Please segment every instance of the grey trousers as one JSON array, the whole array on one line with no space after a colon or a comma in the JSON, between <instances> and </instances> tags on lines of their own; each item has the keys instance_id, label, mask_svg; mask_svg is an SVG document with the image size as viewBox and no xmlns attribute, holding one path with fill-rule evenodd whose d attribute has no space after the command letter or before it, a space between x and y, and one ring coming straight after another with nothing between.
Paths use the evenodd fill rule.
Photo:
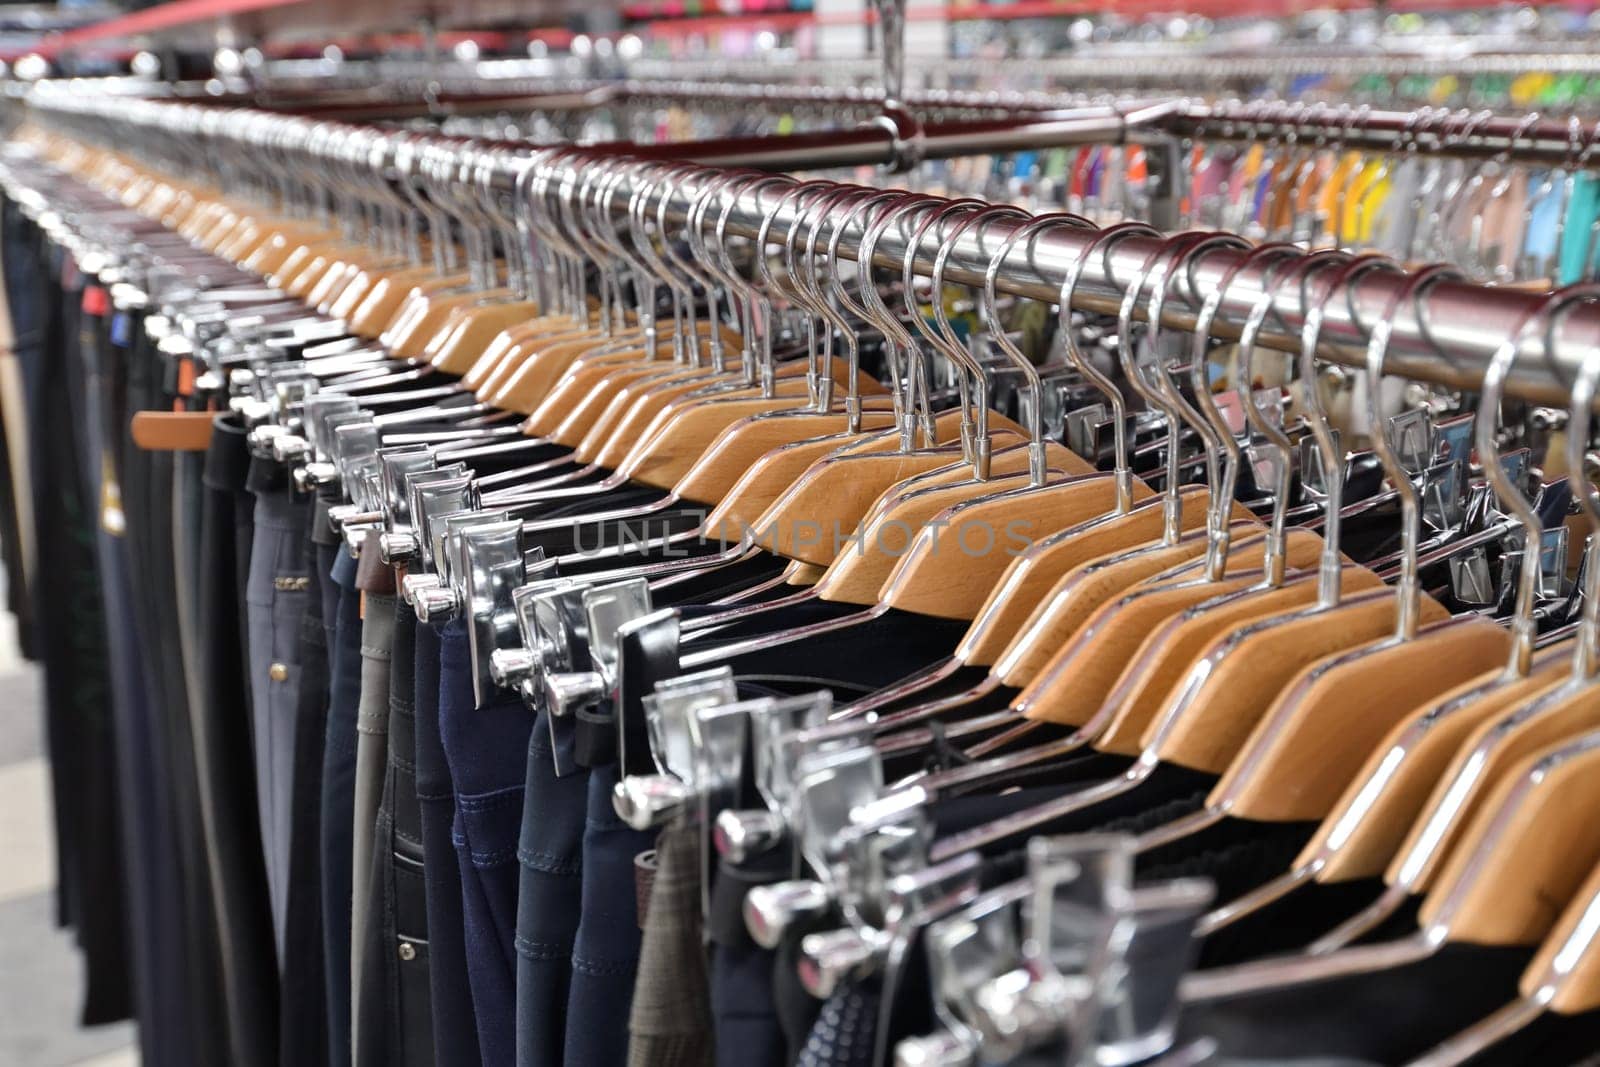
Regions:
<instances>
[{"instance_id":1,"label":"grey trousers","mask_svg":"<svg viewBox=\"0 0 1600 1067\"><path fill-rule=\"evenodd\" d=\"M375 823L382 798L388 758L388 730L391 667L396 603L395 597L366 593L362 630L361 653L361 691L358 714L352 849L351 975L352 1003L360 1003L362 946L368 917ZM352 1032L352 1047L359 1047L360 1037L358 1025Z\"/></svg>"},{"instance_id":2,"label":"grey trousers","mask_svg":"<svg viewBox=\"0 0 1600 1067\"><path fill-rule=\"evenodd\" d=\"M285 488L260 491L255 500L253 542L246 590L249 665L259 817L275 939L279 958L283 958L287 907L295 724L299 677L299 642L309 580L304 513Z\"/></svg>"}]
</instances>

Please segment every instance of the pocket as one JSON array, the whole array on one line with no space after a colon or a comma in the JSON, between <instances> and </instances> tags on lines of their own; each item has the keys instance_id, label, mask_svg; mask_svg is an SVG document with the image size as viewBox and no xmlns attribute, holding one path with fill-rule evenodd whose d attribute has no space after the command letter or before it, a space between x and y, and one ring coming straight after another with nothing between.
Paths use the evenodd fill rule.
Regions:
<instances>
[{"instance_id":1,"label":"pocket","mask_svg":"<svg viewBox=\"0 0 1600 1067\"><path fill-rule=\"evenodd\" d=\"M430 1063L433 1053L429 945L426 912L424 867L421 862L399 851L392 854L392 893L390 900L397 958L395 971L399 1018L390 1020L392 1032L400 1035L400 1054L394 1062L401 1065Z\"/></svg>"}]
</instances>

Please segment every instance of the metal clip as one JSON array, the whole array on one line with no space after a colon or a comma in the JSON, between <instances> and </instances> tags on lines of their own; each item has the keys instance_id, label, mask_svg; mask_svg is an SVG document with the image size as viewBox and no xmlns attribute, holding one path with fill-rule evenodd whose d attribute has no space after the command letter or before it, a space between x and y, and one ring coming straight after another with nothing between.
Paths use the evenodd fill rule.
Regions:
<instances>
[{"instance_id":1,"label":"metal clip","mask_svg":"<svg viewBox=\"0 0 1600 1067\"><path fill-rule=\"evenodd\" d=\"M649 612L650 605L648 583L641 578L599 587L584 588L582 598L587 635L590 669L546 674L546 697L548 710L555 716L567 716L580 709L597 705L616 690L618 659L618 627Z\"/></svg>"},{"instance_id":2,"label":"metal clip","mask_svg":"<svg viewBox=\"0 0 1600 1067\"><path fill-rule=\"evenodd\" d=\"M444 517L444 538L435 557L439 580L436 585L413 586L413 606L421 622L428 623L442 623L460 611L464 602L464 582L458 580L461 534L476 526L507 521L508 516L505 511L458 512Z\"/></svg>"},{"instance_id":3,"label":"metal clip","mask_svg":"<svg viewBox=\"0 0 1600 1067\"><path fill-rule=\"evenodd\" d=\"M437 572L445 527L442 517L476 510L478 503L473 480L468 474L452 472L465 469L463 464L455 464L450 467L437 469L436 476L411 479L411 510L418 550L410 559L412 564L402 580L402 594L408 604L414 604L418 589L441 585L444 580Z\"/></svg>"},{"instance_id":4,"label":"metal clip","mask_svg":"<svg viewBox=\"0 0 1600 1067\"><path fill-rule=\"evenodd\" d=\"M735 735L742 744L743 718L714 719L711 731L699 719L700 713L734 704L736 695L731 668L720 667L655 683L655 693L642 698L652 755L661 773L652 775L626 775L614 786L613 805L618 815L632 828L642 830L662 825L683 811L697 797L702 796L716 784L706 778L710 763L700 757L700 750L708 741L708 733L720 739L730 734L728 726L739 730Z\"/></svg>"},{"instance_id":5,"label":"metal clip","mask_svg":"<svg viewBox=\"0 0 1600 1067\"><path fill-rule=\"evenodd\" d=\"M424 553L423 537L417 521L417 503L420 490L439 484L447 484L460 487L450 495L450 502L456 506L451 510L465 510L466 486L471 484L464 462L438 467L424 467L399 473L400 489L395 506L389 512L389 523L379 543L385 562L408 565L420 559Z\"/></svg>"},{"instance_id":6,"label":"metal clip","mask_svg":"<svg viewBox=\"0 0 1600 1067\"><path fill-rule=\"evenodd\" d=\"M490 656L495 649L515 646L519 638L512 591L526 581L525 559L521 541L522 522L519 518L469 526L460 531L456 559L456 580L467 622L473 669L475 705L483 708L499 690L490 671Z\"/></svg>"}]
</instances>

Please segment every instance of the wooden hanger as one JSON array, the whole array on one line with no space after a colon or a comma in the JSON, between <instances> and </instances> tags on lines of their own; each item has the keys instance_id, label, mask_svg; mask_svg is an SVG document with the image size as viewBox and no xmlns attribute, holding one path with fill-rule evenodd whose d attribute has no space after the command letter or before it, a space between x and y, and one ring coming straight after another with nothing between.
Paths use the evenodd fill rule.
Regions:
<instances>
[{"instance_id":1,"label":"wooden hanger","mask_svg":"<svg viewBox=\"0 0 1600 1067\"><path fill-rule=\"evenodd\" d=\"M1427 890L1484 798L1515 764L1537 749L1600 723L1600 691L1593 688L1583 637L1574 644L1573 671L1557 685L1538 684L1525 688L1526 702L1491 705L1498 710L1480 719L1441 777L1383 875L1387 888L1373 905L1312 945L1312 952L1328 952L1342 946L1394 912L1410 894ZM1516 356L1516 346L1527 328L1545 323L1588 294L1581 291L1557 291L1529 314L1515 337L1502 345L1490 362L1483 389L1484 413L1496 411L1502 383ZM1531 646L1531 607L1537 571L1522 573L1518 597L1515 673L1525 677ZM1539 519L1496 461L1485 465L1485 472L1505 505L1518 514L1528 537L1539 525ZM1492 414L1479 414L1478 447L1487 460L1496 457ZM1524 560L1524 566L1538 566L1536 554Z\"/></svg>"},{"instance_id":2,"label":"wooden hanger","mask_svg":"<svg viewBox=\"0 0 1600 1067\"><path fill-rule=\"evenodd\" d=\"M1550 1012L1573 1017L1600 1008L1600 943L1594 933L1600 925L1600 866L1596 868L1572 898L1520 978L1518 988L1519 997L1416 1059L1407 1067L1456 1067L1498 1047Z\"/></svg>"},{"instance_id":3,"label":"wooden hanger","mask_svg":"<svg viewBox=\"0 0 1600 1067\"><path fill-rule=\"evenodd\" d=\"M1514 767L1473 821L1436 884L1422 901L1417 932L1399 940L1342 948L1317 959L1288 957L1218 968L1192 975L1183 984L1183 999L1192 1005L1264 990L1313 985L1325 979L1370 973L1431 957L1446 943L1535 947L1548 935L1600 861L1600 824L1588 816L1600 799L1600 733L1588 732L1537 750Z\"/></svg>"},{"instance_id":4,"label":"wooden hanger","mask_svg":"<svg viewBox=\"0 0 1600 1067\"><path fill-rule=\"evenodd\" d=\"M1270 530L1264 542L1261 575L1229 577L1229 535L1226 517L1214 508L1207 519L1211 535L1204 575L1186 582L1145 587L1100 607L1056 657L1045 664L1025 695L1022 706L1029 717L1077 725L1107 722L1098 712L1125 709L1119 731L1124 747L1141 745L1145 728L1160 705L1132 708L1127 701L1139 679L1168 680L1182 676L1200 652L1195 641L1305 603L1307 576L1287 569L1291 540L1304 548L1306 538L1286 536L1283 516L1287 506L1288 443L1282 434L1263 420L1251 399L1244 405L1248 423L1280 449L1282 475ZM1226 450L1216 500L1230 500L1242 454L1207 388L1197 388L1195 398ZM1248 398L1254 340L1273 297L1269 289L1255 302L1236 350L1233 379ZM1208 297L1200 313L1208 327L1230 285L1244 268L1288 253L1292 246L1265 244L1247 255ZM1184 622L1238 603L1226 616L1213 615L1217 630L1201 622L1182 632L1190 640L1174 647L1170 662L1160 657L1164 644L1148 640L1159 631L1165 639L1177 637ZM1355 583L1375 584L1375 578L1353 577ZM1335 569L1343 563L1339 556L1332 555ZM1330 555L1320 541L1324 560Z\"/></svg>"}]
</instances>

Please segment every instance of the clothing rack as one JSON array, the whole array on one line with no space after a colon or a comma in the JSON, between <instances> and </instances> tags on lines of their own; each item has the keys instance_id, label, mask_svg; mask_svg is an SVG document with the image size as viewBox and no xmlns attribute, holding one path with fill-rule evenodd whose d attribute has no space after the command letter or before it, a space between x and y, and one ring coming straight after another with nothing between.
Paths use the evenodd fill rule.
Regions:
<instances>
[{"instance_id":1,"label":"clothing rack","mask_svg":"<svg viewBox=\"0 0 1600 1067\"><path fill-rule=\"evenodd\" d=\"M1453 388L1472 389L1481 381L1491 357L1541 299L1536 293L1442 279L1420 295L1416 314L1399 313L1389 344L1392 373ZM46 93L31 102L49 120L125 132L130 127L162 131L180 139L204 136L247 146L269 126L288 142L305 145L314 125L326 136L332 125L295 118L234 112L223 122L216 110L160 102L86 99ZM993 151L1122 140L1129 131L1188 116L1181 101L1129 112L1103 108L1048 113L1016 125L985 123L926 127L920 147L923 159L974 151L981 146ZM776 169L869 164L895 158L894 134L878 129L761 140L672 145L658 151L677 162ZM1600 329L1600 310L1583 305L1561 321L1547 361L1538 338L1525 340L1527 358L1517 360L1507 386L1509 395L1552 404L1565 400L1584 353ZM1322 335L1326 358L1348 366L1362 367L1368 335L1411 278L1405 271L1365 271L1344 299L1328 301ZM1011 248L995 282L1001 292L1052 301L1098 232L1061 226ZM1101 254L1102 268L1083 270L1074 305L1113 314L1160 240L1134 233ZM1194 258L1162 317L1169 326L1191 328L1205 296L1221 283L1248 253L1216 247ZM1234 337L1274 277L1294 276L1292 263L1309 252L1294 252L1241 268L1227 289L1213 333ZM981 285L996 250L1023 221L999 220L977 233L964 234L950 250L944 276L954 284ZM1284 351L1296 351L1307 310L1307 294L1296 285L1275 287L1270 318L1257 343ZM524 170L542 156L497 143L439 139L456 150L486 152L492 186L501 193L514 193ZM766 206L760 195L742 194L728 216L728 232L747 237L758 235ZM621 154L618 145L545 157L566 178L577 182L594 153ZM906 252L903 236L891 231L878 244L874 263L885 268L899 268ZM929 274L940 239L929 231L914 257L917 273ZM668 218L685 221L690 198L682 179L669 194ZM770 227L769 240L782 240L794 223L793 211L780 211ZM614 210L623 211L636 184L629 174L612 191ZM380 174L392 171L397 137L374 164ZM839 243L839 255L854 259L859 241L847 233ZM1342 131L1335 115L1298 117L1301 127L1320 121ZM1487 119L1477 137L1493 137ZM632 148L627 155L655 158Z\"/></svg>"}]
</instances>

